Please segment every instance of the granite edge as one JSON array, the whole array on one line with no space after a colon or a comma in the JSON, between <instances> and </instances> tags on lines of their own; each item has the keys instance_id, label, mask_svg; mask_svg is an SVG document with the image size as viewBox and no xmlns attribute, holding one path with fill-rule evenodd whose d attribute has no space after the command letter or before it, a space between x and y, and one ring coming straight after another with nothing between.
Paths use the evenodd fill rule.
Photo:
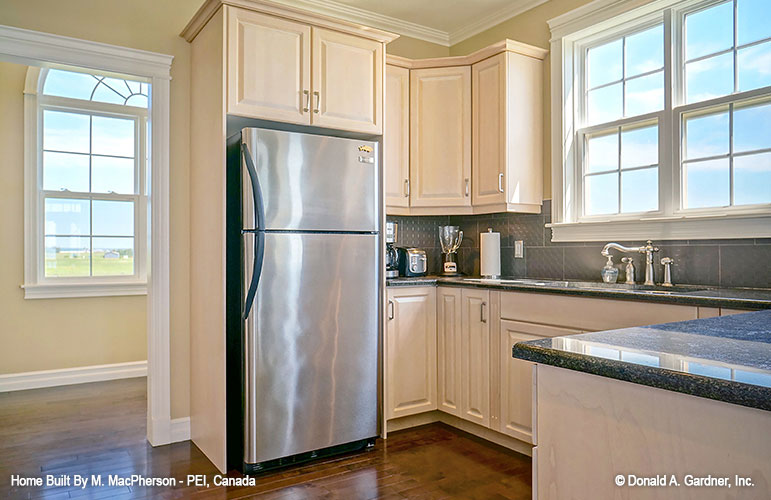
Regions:
<instances>
[{"instance_id":1,"label":"granite edge","mask_svg":"<svg viewBox=\"0 0 771 500\"><path fill-rule=\"evenodd\" d=\"M522 291L538 293L615 299L620 300L639 301L709 307L720 307L753 310L771 309L771 300L759 300L725 297L715 297L693 296L675 293L670 295L654 295L633 290L609 291L569 288L555 288L522 284L466 283L455 281L445 281L441 278L418 278L410 279L400 278L400 281L386 281L387 288L417 286L443 286L486 289L508 291Z\"/></svg>"},{"instance_id":2,"label":"granite edge","mask_svg":"<svg viewBox=\"0 0 771 500\"><path fill-rule=\"evenodd\" d=\"M771 388L674 371L665 368L644 366L621 361L595 357L552 349L537 345L538 340L531 343L517 343L512 348L512 357L538 363L637 384L762 410L771 411Z\"/></svg>"}]
</instances>

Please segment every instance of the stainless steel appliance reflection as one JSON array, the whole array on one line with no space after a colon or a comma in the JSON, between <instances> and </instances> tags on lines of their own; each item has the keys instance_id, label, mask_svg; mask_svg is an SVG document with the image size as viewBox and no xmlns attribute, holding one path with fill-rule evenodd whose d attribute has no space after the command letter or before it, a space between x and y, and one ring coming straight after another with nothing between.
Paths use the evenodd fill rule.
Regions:
<instances>
[{"instance_id":1,"label":"stainless steel appliance reflection","mask_svg":"<svg viewBox=\"0 0 771 500\"><path fill-rule=\"evenodd\" d=\"M242 258L240 263L241 289L239 304L227 304L240 312L240 331L229 332L228 386L229 416L240 408L241 438L234 443L231 435L239 435L236 418L229 422L228 447L238 447L242 452L229 460L247 474L371 445L377 433L381 285L382 281L377 143L248 127L241 132L239 164L234 166L236 155L229 152L229 167L240 171ZM233 375L237 363L243 366L240 377Z\"/></svg>"}]
</instances>

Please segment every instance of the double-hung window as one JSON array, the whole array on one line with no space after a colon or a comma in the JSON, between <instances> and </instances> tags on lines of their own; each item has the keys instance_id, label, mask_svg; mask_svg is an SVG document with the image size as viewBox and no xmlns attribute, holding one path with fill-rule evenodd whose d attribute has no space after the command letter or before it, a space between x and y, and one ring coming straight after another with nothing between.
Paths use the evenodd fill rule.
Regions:
<instances>
[{"instance_id":1,"label":"double-hung window","mask_svg":"<svg viewBox=\"0 0 771 500\"><path fill-rule=\"evenodd\" d=\"M561 110L561 123L551 124L562 132L553 136L553 235L555 240L604 240L608 239L758 237L771 236L771 3L767 0L668 0L629 2L627 8L614 1L590 3L596 14L590 15L582 9L551 21L552 33L553 78L561 79L561 86L553 86L552 104Z\"/></svg>"},{"instance_id":2,"label":"double-hung window","mask_svg":"<svg viewBox=\"0 0 771 500\"><path fill-rule=\"evenodd\" d=\"M26 293L27 297L122 295L146 293L146 245L149 83L120 76L89 73L78 70L30 68L25 92L27 127Z\"/></svg>"}]
</instances>

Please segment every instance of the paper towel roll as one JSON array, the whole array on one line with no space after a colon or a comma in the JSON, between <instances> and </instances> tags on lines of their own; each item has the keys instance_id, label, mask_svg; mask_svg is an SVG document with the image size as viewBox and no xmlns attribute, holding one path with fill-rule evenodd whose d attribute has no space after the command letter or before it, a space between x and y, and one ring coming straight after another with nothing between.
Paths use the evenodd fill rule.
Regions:
<instances>
[{"instance_id":1,"label":"paper towel roll","mask_svg":"<svg viewBox=\"0 0 771 500\"><path fill-rule=\"evenodd\" d=\"M500 233L494 232L489 228L487 233L480 233L480 271L482 276L488 278L495 278L500 277L501 271L500 246Z\"/></svg>"}]
</instances>

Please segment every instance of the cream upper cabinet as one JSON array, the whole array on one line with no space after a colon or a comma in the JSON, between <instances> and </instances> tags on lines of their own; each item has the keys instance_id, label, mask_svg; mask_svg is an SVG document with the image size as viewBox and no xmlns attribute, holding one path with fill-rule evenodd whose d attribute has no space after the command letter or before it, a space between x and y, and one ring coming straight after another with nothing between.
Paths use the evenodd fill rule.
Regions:
<instances>
[{"instance_id":1,"label":"cream upper cabinet","mask_svg":"<svg viewBox=\"0 0 771 500\"><path fill-rule=\"evenodd\" d=\"M246 117L378 135L383 133L383 74L385 62L383 41L236 7L227 7L227 113Z\"/></svg>"},{"instance_id":2,"label":"cream upper cabinet","mask_svg":"<svg viewBox=\"0 0 771 500\"><path fill-rule=\"evenodd\" d=\"M335 31L314 27L312 35L313 54L312 67L312 79L313 83L312 100L313 113L312 124L323 127L376 134L382 134L384 49L382 43Z\"/></svg>"},{"instance_id":3,"label":"cream upper cabinet","mask_svg":"<svg viewBox=\"0 0 771 500\"><path fill-rule=\"evenodd\" d=\"M471 421L480 425L490 426L490 308L489 291L478 289L463 289L461 299L462 308L461 315L462 328L461 339L461 418Z\"/></svg>"},{"instance_id":4,"label":"cream upper cabinet","mask_svg":"<svg viewBox=\"0 0 771 500\"><path fill-rule=\"evenodd\" d=\"M456 416L461 416L461 387L463 376L461 368L461 336L462 320L461 316L462 306L461 289L457 288L439 287L437 291L437 339L438 391L438 409Z\"/></svg>"},{"instance_id":5,"label":"cream upper cabinet","mask_svg":"<svg viewBox=\"0 0 771 500\"><path fill-rule=\"evenodd\" d=\"M410 76L410 174L411 184L410 207L465 207L471 205L471 71L469 66L412 70Z\"/></svg>"},{"instance_id":6,"label":"cream upper cabinet","mask_svg":"<svg viewBox=\"0 0 771 500\"><path fill-rule=\"evenodd\" d=\"M436 289L432 287L406 287L389 289L386 316L386 418L396 418L437 409L436 372Z\"/></svg>"},{"instance_id":7,"label":"cream upper cabinet","mask_svg":"<svg viewBox=\"0 0 771 500\"><path fill-rule=\"evenodd\" d=\"M473 111L472 126L473 145L472 178L472 203L477 211L507 211L539 213L543 197L543 103L542 60L537 58L512 52L505 52L472 65L472 107Z\"/></svg>"},{"instance_id":8,"label":"cream upper cabinet","mask_svg":"<svg viewBox=\"0 0 771 500\"><path fill-rule=\"evenodd\" d=\"M384 136L384 148L385 190L386 205L396 207L409 207L409 83L410 73L409 69L392 65L386 65L386 118Z\"/></svg>"},{"instance_id":9,"label":"cream upper cabinet","mask_svg":"<svg viewBox=\"0 0 771 500\"><path fill-rule=\"evenodd\" d=\"M312 121L309 107L311 87L310 63L311 59L311 26L299 23L240 9L228 9L228 86L227 109L229 114L309 125Z\"/></svg>"}]
</instances>

